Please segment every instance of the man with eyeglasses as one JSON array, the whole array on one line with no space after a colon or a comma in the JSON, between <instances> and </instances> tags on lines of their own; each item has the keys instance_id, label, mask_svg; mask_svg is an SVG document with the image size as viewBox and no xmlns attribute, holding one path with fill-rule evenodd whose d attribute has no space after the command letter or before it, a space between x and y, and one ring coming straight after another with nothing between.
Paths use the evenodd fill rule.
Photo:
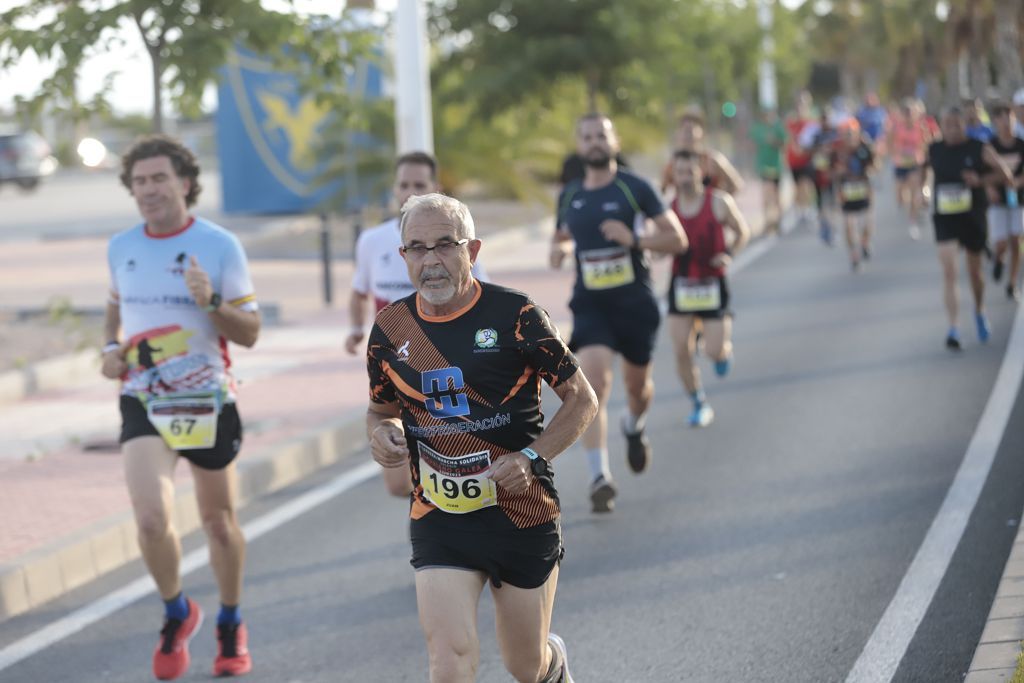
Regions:
<instances>
[{"instance_id":1,"label":"man with eyeglasses","mask_svg":"<svg viewBox=\"0 0 1024 683\"><path fill-rule=\"evenodd\" d=\"M628 410L621 424L627 444L627 463L635 474L647 470L652 450L644 432L647 411L653 397L652 354L661 315L651 280L646 250L676 255L685 251L688 243L676 215L662 204L653 187L642 178L618 168L615 158L620 143L609 117L594 113L583 116L576 125L577 147L587 166L584 179L567 185L559 197L556 229L550 255L550 265L558 269L575 247L576 279L570 305L573 315L573 330L569 346L577 355L585 375L597 394L600 406L598 417L582 436L591 476L590 498L594 513L612 512L617 489L611 477L607 448L607 405L611 388L612 367L616 354L622 355L624 381L628 398ZM650 219L656 230L648 233L644 219Z\"/></svg>"},{"instance_id":2,"label":"man with eyeglasses","mask_svg":"<svg viewBox=\"0 0 1024 683\"><path fill-rule=\"evenodd\" d=\"M474 681L480 655L475 619L480 595L489 578L496 611L498 639L505 666L517 681L546 683L571 682L564 642L549 630L562 547L559 502L550 462L575 441L597 413L597 399L576 361L544 311L521 292L476 280L470 270L481 248L469 211L461 202L437 193L411 198L404 207L401 224L402 252L417 292L381 310L370 334L367 353L370 388L367 428L373 458L385 468L409 467L415 487L410 512L410 532L420 620L428 645L431 681ZM552 387L563 403L545 429L540 409L540 379Z\"/></svg>"},{"instance_id":3,"label":"man with eyeglasses","mask_svg":"<svg viewBox=\"0 0 1024 683\"><path fill-rule=\"evenodd\" d=\"M405 264L398 251L401 244L398 216L360 233L355 246L353 279L349 303L350 332L345 341L345 350L352 356L358 352L366 335L369 305L372 297L374 308L373 315L389 304L415 292ZM439 191L437 180L437 163L434 157L426 152L414 151L401 155L396 161L393 194L398 209L411 197ZM393 496L406 497L413 491L411 481L403 469L385 469L383 475L386 488ZM485 280L486 276L481 263L474 263L473 274L478 279Z\"/></svg>"}]
</instances>

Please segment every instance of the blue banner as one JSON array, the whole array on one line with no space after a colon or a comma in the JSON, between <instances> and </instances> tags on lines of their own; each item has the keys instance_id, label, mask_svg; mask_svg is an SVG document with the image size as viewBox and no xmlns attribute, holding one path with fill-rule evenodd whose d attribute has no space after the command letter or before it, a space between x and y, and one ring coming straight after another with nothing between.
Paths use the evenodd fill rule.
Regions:
<instances>
[{"instance_id":1,"label":"blue banner","mask_svg":"<svg viewBox=\"0 0 1024 683\"><path fill-rule=\"evenodd\" d=\"M271 61L242 50L229 53L228 61L222 72L216 121L218 150L222 179L223 210L228 213L302 213L315 209L326 199L339 191L342 181L324 186L321 176L329 160L318 157L319 139L331 119L331 113L325 105L318 104L314 96L300 92L298 78L293 74L275 71ZM362 62L348 84L350 91L371 99L380 97L383 89L381 70L376 64ZM366 203L365 199L353 198L350 203Z\"/></svg>"}]
</instances>

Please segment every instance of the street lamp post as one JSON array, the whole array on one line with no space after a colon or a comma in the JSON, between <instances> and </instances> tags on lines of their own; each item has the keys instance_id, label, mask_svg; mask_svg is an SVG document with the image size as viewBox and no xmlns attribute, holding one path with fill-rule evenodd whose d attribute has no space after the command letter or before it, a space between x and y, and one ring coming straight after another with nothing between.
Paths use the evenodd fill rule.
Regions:
<instances>
[{"instance_id":1,"label":"street lamp post","mask_svg":"<svg viewBox=\"0 0 1024 683\"><path fill-rule=\"evenodd\" d=\"M396 11L395 33L396 137L399 154L411 151L423 151L433 154L433 140L427 33L425 10L422 0L398 0Z\"/></svg>"},{"instance_id":2,"label":"street lamp post","mask_svg":"<svg viewBox=\"0 0 1024 683\"><path fill-rule=\"evenodd\" d=\"M775 110L778 104L776 78L773 59L774 55L774 41L772 36L773 20L773 0L759 0L758 9L758 20L762 33L762 54L759 66L759 100L762 110Z\"/></svg>"}]
</instances>

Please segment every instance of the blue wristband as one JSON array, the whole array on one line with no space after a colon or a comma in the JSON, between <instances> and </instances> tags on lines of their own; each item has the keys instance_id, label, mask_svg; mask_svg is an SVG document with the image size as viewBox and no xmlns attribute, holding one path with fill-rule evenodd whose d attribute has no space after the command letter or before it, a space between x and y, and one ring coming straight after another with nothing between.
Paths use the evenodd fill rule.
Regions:
<instances>
[{"instance_id":1,"label":"blue wristband","mask_svg":"<svg viewBox=\"0 0 1024 683\"><path fill-rule=\"evenodd\" d=\"M520 451L525 454L531 461L536 460L541 457L537 452L530 448L524 448Z\"/></svg>"}]
</instances>

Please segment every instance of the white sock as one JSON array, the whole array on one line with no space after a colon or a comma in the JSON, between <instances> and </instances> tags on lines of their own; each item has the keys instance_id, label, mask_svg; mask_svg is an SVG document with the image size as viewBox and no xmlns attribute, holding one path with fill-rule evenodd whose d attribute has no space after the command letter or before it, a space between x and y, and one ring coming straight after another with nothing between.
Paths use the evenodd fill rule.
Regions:
<instances>
[{"instance_id":1,"label":"white sock","mask_svg":"<svg viewBox=\"0 0 1024 683\"><path fill-rule=\"evenodd\" d=\"M597 448L593 449L586 449L585 453L590 471L592 481L603 476L606 480L611 480L611 476L608 461L608 456L607 449L603 448Z\"/></svg>"},{"instance_id":2,"label":"white sock","mask_svg":"<svg viewBox=\"0 0 1024 683\"><path fill-rule=\"evenodd\" d=\"M624 428L627 433L634 434L643 430L645 425L647 415L646 411L637 416L627 411L623 418L623 422Z\"/></svg>"}]
</instances>

